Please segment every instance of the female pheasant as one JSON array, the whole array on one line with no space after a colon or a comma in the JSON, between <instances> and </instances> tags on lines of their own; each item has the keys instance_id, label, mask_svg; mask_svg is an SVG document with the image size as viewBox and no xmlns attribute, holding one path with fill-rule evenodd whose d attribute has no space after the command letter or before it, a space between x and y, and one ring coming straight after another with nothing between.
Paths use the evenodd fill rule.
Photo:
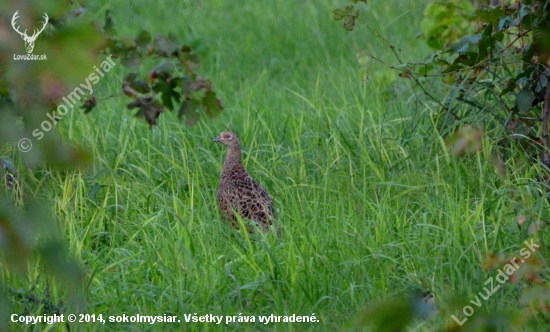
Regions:
<instances>
[{"instance_id":1,"label":"female pheasant","mask_svg":"<svg viewBox=\"0 0 550 332\"><path fill-rule=\"evenodd\" d=\"M251 220L256 222L261 229L267 231L273 220L274 206L273 201L266 189L253 179L247 172L242 164L241 157L241 150L240 141L234 132L226 131L221 133L212 141L221 143L227 147L227 152L221 174L221 178L217 196L219 207L223 218L228 219L231 223L233 227L238 228L235 212L239 214L242 218Z\"/></svg>"}]
</instances>

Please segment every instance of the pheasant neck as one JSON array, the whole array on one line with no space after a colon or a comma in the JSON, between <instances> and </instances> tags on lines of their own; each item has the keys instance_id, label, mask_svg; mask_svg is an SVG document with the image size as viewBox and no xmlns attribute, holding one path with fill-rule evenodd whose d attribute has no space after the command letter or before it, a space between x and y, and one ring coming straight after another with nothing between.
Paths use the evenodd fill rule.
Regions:
<instances>
[{"instance_id":1,"label":"pheasant neck","mask_svg":"<svg viewBox=\"0 0 550 332\"><path fill-rule=\"evenodd\" d=\"M240 148L228 148L226 157L224 162L223 169L226 170L230 170L234 168L235 166L239 166L242 165L241 158L241 152Z\"/></svg>"}]
</instances>

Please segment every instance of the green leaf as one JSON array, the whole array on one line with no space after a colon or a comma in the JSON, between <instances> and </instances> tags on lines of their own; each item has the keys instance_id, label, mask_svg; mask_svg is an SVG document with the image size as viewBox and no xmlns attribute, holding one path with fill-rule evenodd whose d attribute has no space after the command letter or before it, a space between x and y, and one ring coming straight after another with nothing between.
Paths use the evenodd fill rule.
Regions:
<instances>
[{"instance_id":1,"label":"green leaf","mask_svg":"<svg viewBox=\"0 0 550 332\"><path fill-rule=\"evenodd\" d=\"M164 107L150 96L145 96L147 97L139 98L131 102L126 105L128 109L138 108L138 112L134 115L137 117L144 117L150 126L156 125L156 120L160 114L164 111Z\"/></svg>"},{"instance_id":2,"label":"green leaf","mask_svg":"<svg viewBox=\"0 0 550 332\"><path fill-rule=\"evenodd\" d=\"M175 89L178 85L178 79L171 80L173 79L165 79L160 75L159 78L154 85L153 88L154 91L161 94L162 104L169 109L172 110L174 109L174 104L172 100L179 102L181 98L180 92L175 91Z\"/></svg>"},{"instance_id":3,"label":"green leaf","mask_svg":"<svg viewBox=\"0 0 550 332\"><path fill-rule=\"evenodd\" d=\"M469 40L470 37L466 38L464 38L458 43L452 44L451 47L453 49L457 52L459 53L463 53L469 51L473 49L473 47Z\"/></svg>"},{"instance_id":4,"label":"green leaf","mask_svg":"<svg viewBox=\"0 0 550 332\"><path fill-rule=\"evenodd\" d=\"M532 91L526 88L524 88L517 94L516 99L516 103L518 107L518 109L520 113L524 113L528 111L531 107L535 97Z\"/></svg>"},{"instance_id":5,"label":"green leaf","mask_svg":"<svg viewBox=\"0 0 550 332\"><path fill-rule=\"evenodd\" d=\"M191 78L187 76L184 76L180 78L179 83L180 87L185 95L188 96L192 95L192 94L198 90L199 86L199 85L194 82Z\"/></svg>"},{"instance_id":6,"label":"green leaf","mask_svg":"<svg viewBox=\"0 0 550 332\"><path fill-rule=\"evenodd\" d=\"M351 31L354 29L355 23L356 15L351 15L344 23L344 29L350 31Z\"/></svg>"},{"instance_id":7,"label":"green leaf","mask_svg":"<svg viewBox=\"0 0 550 332\"><path fill-rule=\"evenodd\" d=\"M502 6L497 6L491 9L489 8L483 8L485 9L480 8L475 11L475 14L479 17L481 21L488 23L488 24L492 22L493 26L497 25L505 12Z\"/></svg>"},{"instance_id":8,"label":"green leaf","mask_svg":"<svg viewBox=\"0 0 550 332\"><path fill-rule=\"evenodd\" d=\"M176 53L180 48L181 44L177 36L171 33L166 38L162 35L157 35L155 39L155 47L160 55L165 56L170 56Z\"/></svg>"},{"instance_id":9,"label":"green leaf","mask_svg":"<svg viewBox=\"0 0 550 332\"><path fill-rule=\"evenodd\" d=\"M85 100L80 108L84 109L84 112L85 114L90 112L97 106L97 102L95 96L91 96L86 100Z\"/></svg>"},{"instance_id":10,"label":"green leaf","mask_svg":"<svg viewBox=\"0 0 550 332\"><path fill-rule=\"evenodd\" d=\"M548 82L548 77L545 75L540 75L539 80L538 80L535 88L535 92L538 93L545 89Z\"/></svg>"},{"instance_id":11,"label":"green leaf","mask_svg":"<svg viewBox=\"0 0 550 332\"><path fill-rule=\"evenodd\" d=\"M183 66L188 70L187 74L192 75L193 73L188 71L190 70L192 71L199 68L199 58L197 54L188 46L184 45L178 52L178 59Z\"/></svg>"},{"instance_id":12,"label":"green leaf","mask_svg":"<svg viewBox=\"0 0 550 332\"><path fill-rule=\"evenodd\" d=\"M120 41L126 49L130 50L131 49L135 49L137 45L135 40L127 37L124 37L120 39Z\"/></svg>"},{"instance_id":13,"label":"green leaf","mask_svg":"<svg viewBox=\"0 0 550 332\"><path fill-rule=\"evenodd\" d=\"M77 165L84 165L89 164L92 159L91 154L85 149L62 143L60 139L57 139L54 135L51 138L43 139L40 143L44 142L44 146L40 148L44 153L46 161L51 167L62 168L67 168L74 167Z\"/></svg>"},{"instance_id":14,"label":"green leaf","mask_svg":"<svg viewBox=\"0 0 550 332\"><path fill-rule=\"evenodd\" d=\"M221 100L216 97L216 93L212 91L207 91L204 96L202 100L202 105L205 111L206 115L212 118L219 114L223 109L222 105Z\"/></svg>"},{"instance_id":15,"label":"green leaf","mask_svg":"<svg viewBox=\"0 0 550 332\"><path fill-rule=\"evenodd\" d=\"M531 14L530 8L532 7L527 5L522 5L517 18L511 22L510 23L511 26L517 26L521 23L523 18L527 15Z\"/></svg>"},{"instance_id":16,"label":"green leaf","mask_svg":"<svg viewBox=\"0 0 550 332\"><path fill-rule=\"evenodd\" d=\"M110 11L108 10L106 10L105 15L105 22L103 26L103 28L104 32L108 35L112 35L115 34L115 30L114 28L115 26L113 21L110 15Z\"/></svg>"},{"instance_id":17,"label":"green leaf","mask_svg":"<svg viewBox=\"0 0 550 332\"><path fill-rule=\"evenodd\" d=\"M443 59L438 59L440 58L436 59L435 60L434 62L439 65L443 67L447 67L451 66L451 64L445 60Z\"/></svg>"},{"instance_id":18,"label":"green leaf","mask_svg":"<svg viewBox=\"0 0 550 332\"><path fill-rule=\"evenodd\" d=\"M469 36L465 36L464 39L467 42L473 44L478 44L479 42L482 38L485 33L480 33L478 34L477 34Z\"/></svg>"},{"instance_id":19,"label":"green leaf","mask_svg":"<svg viewBox=\"0 0 550 332\"><path fill-rule=\"evenodd\" d=\"M410 299L396 297L372 303L367 307L359 311L355 321L357 327L362 329L368 327L369 331L384 332L399 332L408 330L408 325L412 322L415 317L415 308L418 301L417 299Z\"/></svg>"},{"instance_id":20,"label":"green leaf","mask_svg":"<svg viewBox=\"0 0 550 332\"><path fill-rule=\"evenodd\" d=\"M505 18L500 19L499 24L497 28L498 31L500 31L508 27L513 21L513 19L508 16L504 17Z\"/></svg>"},{"instance_id":21,"label":"green leaf","mask_svg":"<svg viewBox=\"0 0 550 332\"><path fill-rule=\"evenodd\" d=\"M131 82L130 81L130 86L136 91L142 93L147 93L151 91L151 89L149 85L144 79L138 79Z\"/></svg>"},{"instance_id":22,"label":"green leaf","mask_svg":"<svg viewBox=\"0 0 550 332\"><path fill-rule=\"evenodd\" d=\"M32 65L36 65L40 73L39 77L46 77L50 74L57 79L65 81L77 85L83 82L93 68L99 64L98 54L97 50L100 49L105 40L91 25L84 24L70 26L62 29L57 33L48 38L48 41L43 44L42 52L47 54L47 61L34 61Z\"/></svg>"},{"instance_id":23,"label":"green leaf","mask_svg":"<svg viewBox=\"0 0 550 332\"><path fill-rule=\"evenodd\" d=\"M147 49L148 46L152 39L151 35L148 31L144 30L142 30L138 35L136 39L136 43L139 48L143 49Z\"/></svg>"},{"instance_id":24,"label":"green leaf","mask_svg":"<svg viewBox=\"0 0 550 332\"><path fill-rule=\"evenodd\" d=\"M514 122L513 133L513 138L517 140L527 138L531 130L530 129L530 128L519 122L515 123Z\"/></svg>"},{"instance_id":25,"label":"green leaf","mask_svg":"<svg viewBox=\"0 0 550 332\"><path fill-rule=\"evenodd\" d=\"M60 283L70 291L75 292L79 290L83 285L85 274L77 260L71 259L65 247L65 241L61 239L57 240L52 239L40 245L36 250L40 255L45 270L55 277L58 283Z\"/></svg>"},{"instance_id":26,"label":"green leaf","mask_svg":"<svg viewBox=\"0 0 550 332\"><path fill-rule=\"evenodd\" d=\"M128 74L124 77L123 81L125 81L131 83L137 78L137 74L133 72L132 72Z\"/></svg>"},{"instance_id":27,"label":"green leaf","mask_svg":"<svg viewBox=\"0 0 550 332\"><path fill-rule=\"evenodd\" d=\"M497 41L502 42L504 38L504 33L501 31L494 33L493 35L493 39Z\"/></svg>"},{"instance_id":28,"label":"green leaf","mask_svg":"<svg viewBox=\"0 0 550 332\"><path fill-rule=\"evenodd\" d=\"M334 9L332 13L332 18L335 20L340 20L347 16L344 10L340 9Z\"/></svg>"},{"instance_id":29,"label":"green leaf","mask_svg":"<svg viewBox=\"0 0 550 332\"><path fill-rule=\"evenodd\" d=\"M534 53L533 55L538 53L540 60L547 63L550 63L550 29L546 28L544 29L540 28L538 36L537 35L532 47Z\"/></svg>"},{"instance_id":30,"label":"green leaf","mask_svg":"<svg viewBox=\"0 0 550 332\"><path fill-rule=\"evenodd\" d=\"M352 6L354 5L348 5L344 8L346 9L337 9L333 11L333 19L336 20L340 20L348 17L352 15L354 7Z\"/></svg>"},{"instance_id":31,"label":"green leaf","mask_svg":"<svg viewBox=\"0 0 550 332\"><path fill-rule=\"evenodd\" d=\"M177 70L175 66L172 62L166 61L152 69L149 75L151 76L168 78L172 76L174 72L178 71Z\"/></svg>"},{"instance_id":32,"label":"green leaf","mask_svg":"<svg viewBox=\"0 0 550 332\"><path fill-rule=\"evenodd\" d=\"M136 51L132 50L131 50L125 56L120 59L120 63L124 66L129 68L133 70L137 69L140 63L141 57Z\"/></svg>"},{"instance_id":33,"label":"green leaf","mask_svg":"<svg viewBox=\"0 0 550 332\"><path fill-rule=\"evenodd\" d=\"M182 115L186 117L186 125L192 126L196 124L200 119L200 114L198 110L201 105L197 100L186 98L181 105L178 114L178 118L182 119Z\"/></svg>"}]
</instances>

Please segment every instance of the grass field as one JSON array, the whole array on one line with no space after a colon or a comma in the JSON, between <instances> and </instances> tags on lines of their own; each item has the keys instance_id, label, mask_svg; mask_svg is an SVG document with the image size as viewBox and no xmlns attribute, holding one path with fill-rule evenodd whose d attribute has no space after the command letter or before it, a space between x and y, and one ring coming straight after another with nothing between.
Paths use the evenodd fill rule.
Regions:
<instances>
[{"instance_id":1,"label":"grass field","mask_svg":"<svg viewBox=\"0 0 550 332\"><path fill-rule=\"evenodd\" d=\"M87 275L85 314L122 315L177 315L181 323L167 323L88 323L72 324L73 330L152 330L325 331L354 330L357 313L368 304L419 289L433 292L440 313L428 321L417 321L411 329L421 331L440 331L453 314L462 317L462 306L484 288L483 283L497 272L483 270L482 263L488 252L517 252L526 235L514 223L523 205L535 206L535 214L544 215L544 209L526 183L527 170L512 171L502 180L487 159L494 142L484 141L484 151L470 158L457 159L448 152L430 117L431 105L416 105L404 82L395 81L396 73L375 63L368 82L364 85L355 54L364 48L395 64L390 48L373 32L360 27L351 34L331 19L331 11L344 2L316 1L188 1L166 2L105 2L121 35L135 36L142 29L163 33L174 32L185 40L195 38L201 42L201 74L211 79L225 106L223 113L213 120L204 118L194 127L186 127L171 113L164 113L153 129L125 108L128 98L120 96L100 100L100 107L87 116L76 110L65 117L59 128L65 140L88 148L95 158L92 166L84 170L60 172L35 171L36 195L49 200L64 229L70 252L83 262ZM230 129L240 136L244 149L243 161L249 172L270 191L280 212L281 237L251 238L235 231L220 220L215 197L225 150L211 141L219 132ZM371 0L360 17L400 49L404 60L420 60L429 52L417 35L424 5L419 1ZM477 312L520 308L515 287L507 284L481 305ZM255 316L256 323L185 323L185 314ZM126 69L119 64L98 84L97 98L118 94ZM316 315L317 323L259 323L257 316L268 315ZM42 272L34 265L26 280L6 274L6 283L17 289L26 289ZM101 18L104 7L99 3L88 6L88 16ZM454 309L449 301L457 296L466 301ZM52 297L58 301L64 294L54 287Z\"/></svg>"}]
</instances>

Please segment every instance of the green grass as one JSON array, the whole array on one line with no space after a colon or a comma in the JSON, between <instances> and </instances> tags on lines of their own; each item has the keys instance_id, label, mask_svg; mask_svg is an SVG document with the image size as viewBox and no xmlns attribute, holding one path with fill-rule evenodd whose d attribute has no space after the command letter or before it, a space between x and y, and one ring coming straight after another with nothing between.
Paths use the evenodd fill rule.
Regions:
<instances>
[{"instance_id":1,"label":"green grass","mask_svg":"<svg viewBox=\"0 0 550 332\"><path fill-rule=\"evenodd\" d=\"M396 295L407 295L413 288L433 290L441 314L427 322L416 322L416 330L441 330L452 314L464 316L446 300L461 295L467 302L483 289L482 283L497 272L483 270L481 264L488 252L516 252L525 235L513 223L521 209L540 199L526 188L528 171L518 169L502 181L487 160L495 145L487 140L481 154L461 160L449 154L430 119L430 105L423 105L415 116L415 101L403 91L394 92L396 73L375 64L369 83L363 85L355 57L358 50L367 49L393 63L391 51L374 33L360 27L350 34L329 17L337 2L249 1L239 4L224 0L163 3L109 1L109 5L120 35L135 36L143 27L154 33L173 32L185 38L199 38L202 46L202 75L211 78L224 103L225 111L213 120L203 119L194 127L186 127L171 113L163 113L157 126L150 130L142 119L135 119L125 106L129 99L121 96L101 100L98 109L87 116L75 110L64 118L60 130L64 140L89 148L95 160L88 169L61 172L34 171L37 182L36 195L51 201L72 254L82 260L87 276L84 313L110 315L178 315L181 324L86 323L72 325L75 330L236 330L285 331L354 329L356 314L370 303ZM211 141L219 132L229 129L235 131L243 142L245 167L275 197L282 237L249 238L220 221L215 197L225 150ZM423 8L417 1L370 1L360 17L401 49L405 60L420 60L428 51L416 37ZM184 313L226 315L316 315L320 323L252 323L230 324L184 323ZM484 310L518 309L517 289L507 284L482 305ZM119 64L98 85L97 97L118 94L125 69ZM40 275L39 266L32 266L27 278L5 274L6 284L24 290ZM87 8L91 17L102 7L96 3ZM54 300L63 299L63 293L54 287ZM544 203L532 213L544 216ZM413 117L420 123L412 129Z\"/></svg>"}]
</instances>

